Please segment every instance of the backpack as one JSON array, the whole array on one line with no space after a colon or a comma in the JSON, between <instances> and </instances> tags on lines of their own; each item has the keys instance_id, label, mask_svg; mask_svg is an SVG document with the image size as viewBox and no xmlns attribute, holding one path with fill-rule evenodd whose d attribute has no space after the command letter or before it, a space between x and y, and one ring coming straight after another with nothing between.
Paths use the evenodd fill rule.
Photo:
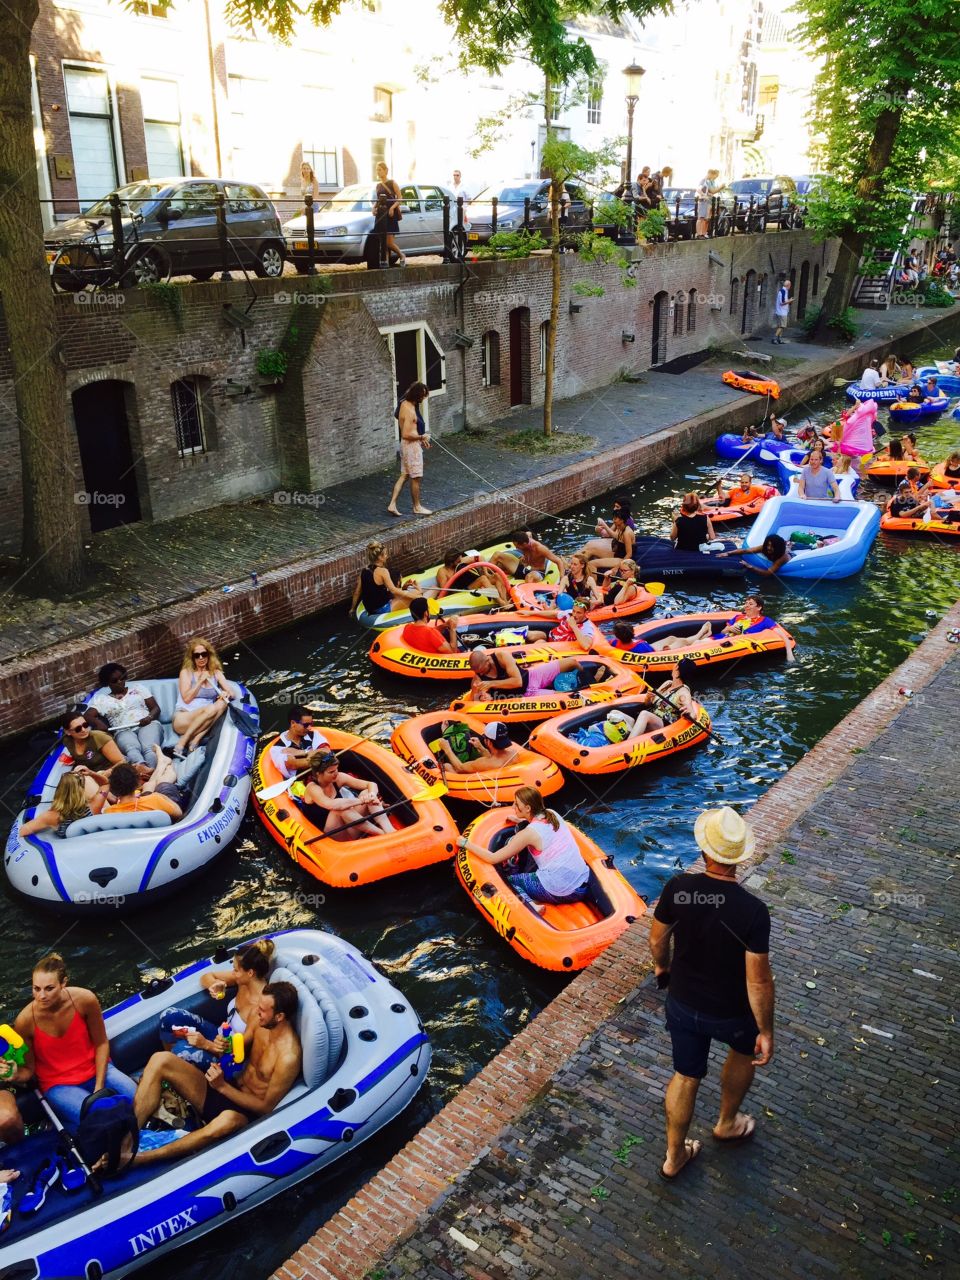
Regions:
<instances>
[{"instance_id":1,"label":"backpack","mask_svg":"<svg viewBox=\"0 0 960 1280\"><path fill-rule=\"evenodd\" d=\"M131 1160L139 1148L139 1128L131 1100L106 1086L89 1095L82 1104L76 1136L76 1144L88 1168L92 1168L101 1158L106 1157L105 1174L110 1175L121 1171L121 1150L124 1139L128 1136L132 1139Z\"/></svg>"},{"instance_id":2,"label":"backpack","mask_svg":"<svg viewBox=\"0 0 960 1280\"><path fill-rule=\"evenodd\" d=\"M473 759L475 754L469 742L472 731L466 723L456 721L447 725L440 737L448 743L453 753L461 762L465 763ZM439 739L428 744L432 750L437 750Z\"/></svg>"}]
</instances>

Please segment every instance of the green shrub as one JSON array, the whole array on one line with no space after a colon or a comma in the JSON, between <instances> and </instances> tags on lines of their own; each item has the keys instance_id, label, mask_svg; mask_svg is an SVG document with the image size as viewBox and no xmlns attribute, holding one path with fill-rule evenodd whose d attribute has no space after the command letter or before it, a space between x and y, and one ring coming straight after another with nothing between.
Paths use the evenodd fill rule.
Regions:
<instances>
[{"instance_id":1,"label":"green shrub","mask_svg":"<svg viewBox=\"0 0 960 1280\"><path fill-rule=\"evenodd\" d=\"M846 342L852 342L857 336L858 328L854 311L852 307L848 306L842 311L827 320L828 327L832 329Z\"/></svg>"},{"instance_id":2,"label":"green shrub","mask_svg":"<svg viewBox=\"0 0 960 1280\"><path fill-rule=\"evenodd\" d=\"M256 358L256 372L261 376L272 378L283 378L288 370L288 356L284 351L278 350L267 349L259 351Z\"/></svg>"},{"instance_id":3,"label":"green shrub","mask_svg":"<svg viewBox=\"0 0 960 1280\"><path fill-rule=\"evenodd\" d=\"M538 231L521 228L514 232L498 232L492 235L487 245L478 247L475 251L477 258L490 258L497 257L516 259L529 257L533 251L548 248L547 243Z\"/></svg>"}]
</instances>

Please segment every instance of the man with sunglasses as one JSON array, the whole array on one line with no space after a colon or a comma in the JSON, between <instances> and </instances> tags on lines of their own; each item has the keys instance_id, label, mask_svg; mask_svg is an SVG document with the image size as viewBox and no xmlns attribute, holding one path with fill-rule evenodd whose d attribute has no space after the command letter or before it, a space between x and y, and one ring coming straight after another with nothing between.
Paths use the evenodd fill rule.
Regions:
<instances>
[{"instance_id":1,"label":"man with sunglasses","mask_svg":"<svg viewBox=\"0 0 960 1280\"><path fill-rule=\"evenodd\" d=\"M306 769L312 753L323 747L330 747L327 740L314 725L313 714L304 706L297 704L290 708L288 729L280 735L270 752L271 760L284 778L289 778Z\"/></svg>"}]
</instances>

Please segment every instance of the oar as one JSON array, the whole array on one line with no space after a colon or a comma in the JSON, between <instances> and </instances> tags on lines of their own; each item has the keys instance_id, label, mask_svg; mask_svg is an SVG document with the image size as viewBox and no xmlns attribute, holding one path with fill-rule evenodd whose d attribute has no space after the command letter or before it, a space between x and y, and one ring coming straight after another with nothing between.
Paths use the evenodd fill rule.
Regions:
<instances>
[{"instance_id":1,"label":"oar","mask_svg":"<svg viewBox=\"0 0 960 1280\"><path fill-rule=\"evenodd\" d=\"M84 1161L75 1141L63 1125L59 1117L38 1086L34 1091L36 1097L60 1138L64 1142L72 1157L85 1175L91 1190L94 1196L101 1196L103 1189L101 1183Z\"/></svg>"},{"instance_id":2,"label":"oar","mask_svg":"<svg viewBox=\"0 0 960 1280\"><path fill-rule=\"evenodd\" d=\"M256 799L261 800L271 799L284 793L296 781L311 771L309 767L293 775L255 793ZM369 737L359 737L357 741L343 748L336 750L328 746L327 750L331 753L338 756L356 748L360 743L375 741ZM265 737L276 736L272 733L267 733L260 736ZM316 751L322 751L324 747L318 747Z\"/></svg>"},{"instance_id":3,"label":"oar","mask_svg":"<svg viewBox=\"0 0 960 1280\"><path fill-rule=\"evenodd\" d=\"M306 847L329 835L331 836L349 828L385 815L409 803L415 803L436 798L447 793L448 789L444 783L438 782L411 796L407 797L390 805L378 812L352 821L340 827L334 832L329 833L325 831L305 842Z\"/></svg>"},{"instance_id":4,"label":"oar","mask_svg":"<svg viewBox=\"0 0 960 1280\"><path fill-rule=\"evenodd\" d=\"M658 597L664 593L665 589L665 584L661 582L650 582L644 584L644 588L648 593Z\"/></svg>"},{"instance_id":5,"label":"oar","mask_svg":"<svg viewBox=\"0 0 960 1280\"><path fill-rule=\"evenodd\" d=\"M259 730L259 722L251 714L240 707L234 699L228 703L228 712L235 726L244 737L257 738Z\"/></svg>"},{"instance_id":6,"label":"oar","mask_svg":"<svg viewBox=\"0 0 960 1280\"><path fill-rule=\"evenodd\" d=\"M726 746L725 742L718 737L713 731L705 726L698 718L694 718L683 712L666 697L660 694L648 684L648 688L653 697L670 708L674 713L688 719L702 729L715 741L722 747Z\"/></svg>"},{"instance_id":7,"label":"oar","mask_svg":"<svg viewBox=\"0 0 960 1280\"><path fill-rule=\"evenodd\" d=\"M763 437L759 438L727 468L717 477L716 484L721 481L732 471L743 463L747 457L763 444Z\"/></svg>"}]
</instances>

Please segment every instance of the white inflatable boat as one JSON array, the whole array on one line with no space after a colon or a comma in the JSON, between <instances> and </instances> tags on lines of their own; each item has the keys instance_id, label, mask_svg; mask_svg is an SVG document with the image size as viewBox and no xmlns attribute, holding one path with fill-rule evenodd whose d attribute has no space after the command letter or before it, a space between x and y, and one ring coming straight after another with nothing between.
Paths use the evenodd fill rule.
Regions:
<instances>
[{"instance_id":1,"label":"white inflatable boat","mask_svg":"<svg viewBox=\"0 0 960 1280\"><path fill-rule=\"evenodd\" d=\"M13 825L5 850L4 867L11 888L40 905L61 912L89 915L100 912L136 909L181 887L187 879L202 872L232 841L242 820L249 796L259 720L255 698L244 686L234 685L235 701L218 722L204 748L202 764L190 780L189 806L176 823L164 812L102 814L73 822L62 837L47 829L21 839L19 827L50 806L60 777L70 764L59 744L47 756ZM178 738L171 726L177 695L177 680L140 680L159 704L166 748Z\"/></svg>"},{"instance_id":2,"label":"white inflatable boat","mask_svg":"<svg viewBox=\"0 0 960 1280\"><path fill-rule=\"evenodd\" d=\"M67 1194L55 1185L39 1211L27 1216L18 1208L42 1162L55 1151L55 1134L39 1133L3 1150L3 1166L21 1169L21 1178L12 1185L13 1203L9 1229L0 1237L0 1276L33 1280L115 1280L225 1224L345 1156L403 1111L424 1083L432 1057L428 1038L405 998L353 947L330 933L304 930L273 935L276 949L270 980L292 982L300 998L296 1025L303 1052L302 1076L271 1114L255 1120L215 1144L177 1161L137 1167L103 1183L97 1198L88 1184ZM160 1015L169 1007L184 1006L217 1023L225 1007L200 986L201 973L226 957L219 953L104 1012L114 1064L129 1073L137 1073L160 1044L157 1031ZM175 1275L175 1261L168 1261L166 1274Z\"/></svg>"}]
</instances>

